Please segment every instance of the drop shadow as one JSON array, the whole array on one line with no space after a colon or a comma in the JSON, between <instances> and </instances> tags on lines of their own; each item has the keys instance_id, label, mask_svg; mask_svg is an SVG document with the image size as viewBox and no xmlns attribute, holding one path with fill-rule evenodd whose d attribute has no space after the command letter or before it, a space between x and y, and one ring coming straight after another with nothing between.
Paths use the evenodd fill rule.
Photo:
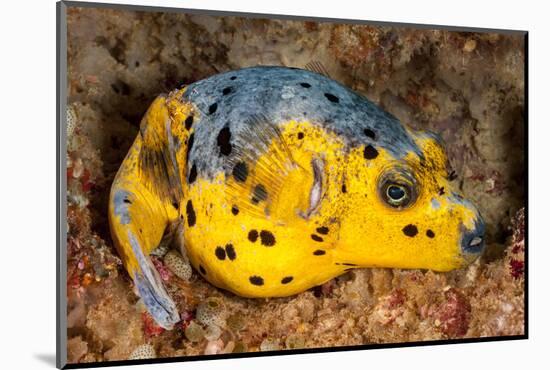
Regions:
<instances>
[{"instance_id":1,"label":"drop shadow","mask_svg":"<svg viewBox=\"0 0 550 370\"><path fill-rule=\"evenodd\" d=\"M43 354L34 354L34 357L43 363L50 366L55 367L56 367L56 355L54 354L49 353L47 354L41 353Z\"/></svg>"}]
</instances>

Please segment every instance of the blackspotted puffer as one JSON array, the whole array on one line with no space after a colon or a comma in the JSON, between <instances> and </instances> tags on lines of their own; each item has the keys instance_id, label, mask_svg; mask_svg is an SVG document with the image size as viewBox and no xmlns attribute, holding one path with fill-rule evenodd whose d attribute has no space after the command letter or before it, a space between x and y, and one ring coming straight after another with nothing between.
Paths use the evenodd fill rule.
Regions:
<instances>
[{"instance_id":1,"label":"blackspotted puffer","mask_svg":"<svg viewBox=\"0 0 550 370\"><path fill-rule=\"evenodd\" d=\"M353 268L383 267L445 271L463 267L473 261L483 251L484 223L477 209L458 192L449 179L447 159L441 140L433 133L412 131L373 103L328 77L305 70L279 67L254 67L215 75L156 98L142 120L139 133L121 166L112 185L109 208L109 219L114 242L126 268L147 308L159 325L170 329L179 319L179 313L148 256L159 244L166 230L180 227L179 238L192 265L211 284L244 297L277 297L293 295L325 282Z\"/></svg>"}]
</instances>

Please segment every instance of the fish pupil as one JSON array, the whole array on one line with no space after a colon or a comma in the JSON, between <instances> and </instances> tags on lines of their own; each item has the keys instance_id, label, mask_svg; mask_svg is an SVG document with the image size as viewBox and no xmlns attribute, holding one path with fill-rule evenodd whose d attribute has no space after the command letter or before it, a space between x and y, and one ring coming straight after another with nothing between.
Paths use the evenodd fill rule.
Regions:
<instances>
[{"instance_id":1,"label":"fish pupil","mask_svg":"<svg viewBox=\"0 0 550 370\"><path fill-rule=\"evenodd\" d=\"M405 198L405 192L403 188L398 186L393 185L388 188L388 195L391 199L396 200L401 200L404 196Z\"/></svg>"}]
</instances>

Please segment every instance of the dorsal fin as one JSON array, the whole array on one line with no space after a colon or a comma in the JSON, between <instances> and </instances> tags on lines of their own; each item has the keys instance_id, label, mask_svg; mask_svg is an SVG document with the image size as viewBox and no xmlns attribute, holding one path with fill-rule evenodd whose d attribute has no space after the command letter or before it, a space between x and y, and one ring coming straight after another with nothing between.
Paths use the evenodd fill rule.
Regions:
<instances>
[{"instance_id":1,"label":"dorsal fin","mask_svg":"<svg viewBox=\"0 0 550 370\"><path fill-rule=\"evenodd\" d=\"M238 208L256 217L265 217L270 215L275 207L280 206L283 193L288 188L289 182L299 178L311 179L312 175L295 161L278 127L271 119L264 115L253 115L246 120L243 130L234 144L234 152L228 159L228 164L232 178L228 180L228 195Z\"/></svg>"},{"instance_id":2,"label":"dorsal fin","mask_svg":"<svg viewBox=\"0 0 550 370\"><path fill-rule=\"evenodd\" d=\"M175 155L176 140L171 133L171 121L168 109L167 109L165 97L161 95L154 100L142 120L140 126L140 133L142 137L142 145L139 156L139 174L143 182L149 190L158 196L162 201L171 203L178 208L182 195L182 188L179 174L179 170Z\"/></svg>"},{"instance_id":3,"label":"dorsal fin","mask_svg":"<svg viewBox=\"0 0 550 370\"><path fill-rule=\"evenodd\" d=\"M324 65L320 62L315 60L306 64L304 68L307 70L323 75L328 78L332 78L331 77Z\"/></svg>"}]
</instances>

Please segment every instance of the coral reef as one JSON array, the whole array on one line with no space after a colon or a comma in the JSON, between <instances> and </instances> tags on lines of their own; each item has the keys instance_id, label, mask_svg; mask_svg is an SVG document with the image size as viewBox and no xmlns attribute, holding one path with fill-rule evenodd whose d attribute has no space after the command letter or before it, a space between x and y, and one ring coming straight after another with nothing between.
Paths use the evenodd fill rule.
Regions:
<instances>
[{"instance_id":1,"label":"coral reef","mask_svg":"<svg viewBox=\"0 0 550 370\"><path fill-rule=\"evenodd\" d=\"M75 8L69 8L68 23L69 94L67 131L68 229L67 241L68 337L68 362L83 362L318 347L524 334L524 309L524 151L523 142L524 124L523 36L309 22ZM488 251L483 258L464 270L445 273L383 269L353 270L321 286L293 297L262 300L241 298L212 287L191 269L186 258L166 245L155 252L154 263L179 308L182 320L173 331L165 331L154 323L142 305L112 246L107 223L107 197L112 179L138 131L140 118L156 95L218 72L260 64L302 67L309 64L326 70L333 78L363 94L413 128L435 130L444 138L459 187L479 206L488 225Z\"/></svg>"}]
</instances>

